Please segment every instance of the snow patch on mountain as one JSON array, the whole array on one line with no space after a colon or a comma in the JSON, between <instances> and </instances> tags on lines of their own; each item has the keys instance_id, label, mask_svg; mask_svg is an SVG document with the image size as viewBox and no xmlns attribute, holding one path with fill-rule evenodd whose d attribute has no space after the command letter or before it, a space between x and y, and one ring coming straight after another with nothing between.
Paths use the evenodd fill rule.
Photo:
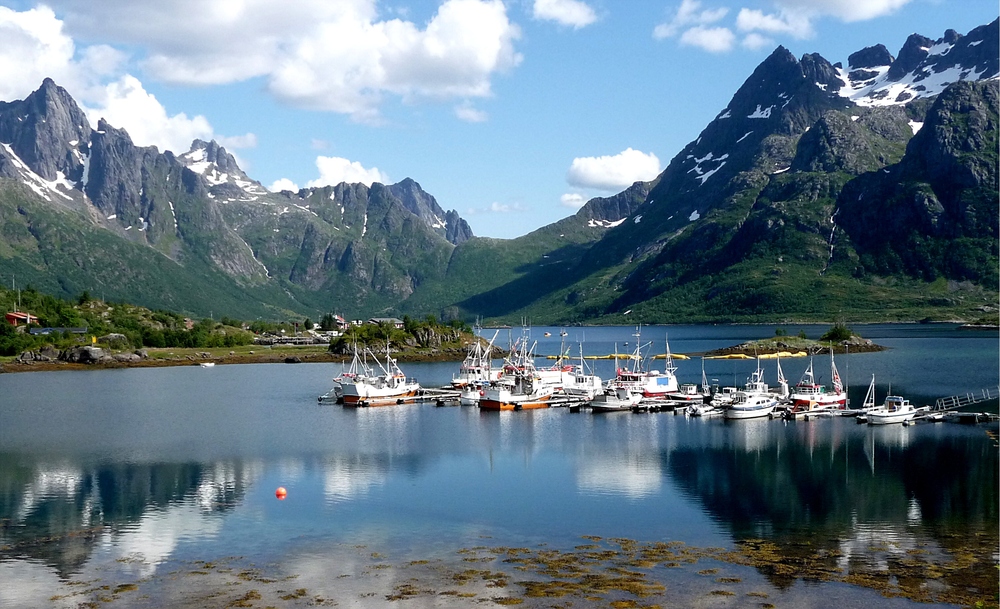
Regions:
<instances>
[{"instance_id":1,"label":"snow patch on mountain","mask_svg":"<svg viewBox=\"0 0 1000 609\"><path fill-rule=\"evenodd\" d=\"M762 109L761 105L758 104L755 111L751 114L746 117L752 119L766 119L770 118L772 109L776 106L772 105Z\"/></svg>"},{"instance_id":2,"label":"snow patch on mountain","mask_svg":"<svg viewBox=\"0 0 1000 609\"><path fill-rule=\"evenodd\" d=\"M588 222L588 227L593 228L612 228L618 226L624 222L625 218L616 221L612 221L591 219Z\"/></svg>"},{"instance_id":3,"label":"snow patch on mountain","mask_svg":"<svg viewBox=\"0 0 1000 609\"><path fill-rule=\"evenodd\" d=\"M10 144L1 144L21 175L23 183L44 199L51 202L52 198L48 195L52 193L71 201L72 197L60 191L57 187L62 186L68 190L72 190L73 186L65 177L62 172L57 172L56 180L48 181L33 171L14 151Z\"/></svg>"}]
</instances>

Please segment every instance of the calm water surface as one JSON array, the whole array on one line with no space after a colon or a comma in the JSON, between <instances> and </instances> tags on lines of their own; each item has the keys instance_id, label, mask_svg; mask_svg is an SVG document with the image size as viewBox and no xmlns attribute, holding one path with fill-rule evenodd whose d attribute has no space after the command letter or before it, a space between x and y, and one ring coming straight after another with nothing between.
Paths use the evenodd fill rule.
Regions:
<instances>
[{"instance_id":1,"label":"calm water surface","mask_svg":"<svg viewBox=\"0 0 1000 609\"><path fill-rule=\"evenodd\" d=\"M512 564L460 552L464 549L501 546L573 552L591 536L649 543L682 541L686 547L734 549L748 542L773 544L768 561L794 561L804 551L823 568L858 574L855 580L785 573L769 564L704 556L685 569L652 568L652 575L666 586L639 604L751 606L910 606L911 599L883 597L879 586L918 591L941 603L979 569L996 582L996 569L989 564L960 569L951 579L923 563L951 563L975 550L997 562L998 455L992 426L939 424L869 428L846 418L806 422L698 420L666 413L594 415L561 409L481 414L478 409L425 404L356 410L317 403L339 365L242 365L0 375L0 607L69 606L225 606L245 592L248 604L384 606L404 582L425 587L402 602L412 606L468 606L475 600L522 596L516 583L475 589L476 598L435 593L460 581L448 573L467 568L502 570ZM838 357L838 366L858 404L875 373L881 400L890 387L921 405L939 397L998 385L998 334L960 331L951 326L871 326L858 329L890 351ZM641 341L662 354L667 335L674 353L696 353L774 334L774 326L643 327ZM566 346L595 355L634 349L634 328L567 328ZM744 361L708 361L705 373L725 384L743 383L756 364ZM457 363L404 365L425 387L445 384L457 370ZM534 328L541 354L562 349L558 328ZM579 595L545 600L541 605L607 606L611 597L590 601ZM681 382L699 382L700 359L677 362ZM795 383L808 361L782 360L785 375ZM816 359L817 374L829 380L829 359ZM612 362L596 361L598 374L610 376ZM278 485L289 489L285 502L273 497ZM771 382L776 375L773 359L764 364ZM804 326L815 337L826 328ZM996 412L996 402L974 407ZM909 581L918 566L923 580Z\"/></svg>"}]
</instances>

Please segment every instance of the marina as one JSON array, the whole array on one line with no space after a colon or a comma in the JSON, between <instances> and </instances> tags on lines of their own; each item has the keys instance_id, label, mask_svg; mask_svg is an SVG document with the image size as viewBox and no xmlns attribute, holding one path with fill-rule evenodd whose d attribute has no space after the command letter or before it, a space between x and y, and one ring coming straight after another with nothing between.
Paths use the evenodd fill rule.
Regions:
<instances>
[{"instance_id":1,"label":"marina","mask_svg":"<svg viewBox=\"0 0 1000 609\"><path fill-rule=\"evenodd\" d=\"M603 607L615 602L699 607L724 599L819 607L827 597L844 606L926 607L928 603L971 606L995 593L998 506L997 409L993 390L974 389L996 384L997 340L991 333L967 334L945 328L883 326L863 330L890 350L836 358L852 405L860 406L875 374L878 404L888 395L904 396L920 408L943 396L972 395L940 422L858 426L851 417L728 420L710 403L595 415L571 405L518 412L485 410L474 406L436 407L447 393L379 408L345 407L317 399L348 364L216 366L209 375L196 366L0 375L0 477L10 499L0 507L0 606L18 608L80 605L170 607L241 606L252 592L272 606L304 606L321 598L345 606L399 607L402 599L449 608L517 599L526 607L549 607L554 600L522 582L559 587L562 601L577 607ZM772 327L670 327L670 347L681 353L700 353ZM705 384L743 388L758 366L754 360L705 360ZM634 328L586 328L585 353L633 352ZM398 367L424 389L449 387L460 362L400 363ZM557 354L578 330L552 328L550 342L537 341L536 354ZM698 358L676 361L679 386L700 380L703 364ZM764 384L778 386L776 361L761 361ZM780 359L784 372L797 379L809 361ZM595 359L594 374L612 379L616 362ZM629 570L633 593L620 587L621 568ZM554 561L566 568L545 576Z\"/></svg>"}]
</instances>

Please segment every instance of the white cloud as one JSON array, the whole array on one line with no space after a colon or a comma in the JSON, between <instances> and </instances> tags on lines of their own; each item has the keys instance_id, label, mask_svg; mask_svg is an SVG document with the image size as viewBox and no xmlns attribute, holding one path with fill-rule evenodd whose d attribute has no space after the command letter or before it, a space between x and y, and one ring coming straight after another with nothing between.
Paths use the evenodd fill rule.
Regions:
<instances>
[{"instance_id":1,"label":"white cloud","mask_svg":"<svg viewBox=\"0 0 1000 609\"><path fill-rule=\"evenodd\" d=\"M295 192L300 190L299 186L288 178L281 178L273 183L268 189L272 192L290 191Z\"/></svg>"},{"instance_id":2,"label":"white cloud","mask_svg":"<svg viewBox=\"0 0 1000 609\"><path fill-rule=\"evenodd\" d=\"M776 4L784 9L795 12L800 11L808 14L833 16L845 22L852 22L872 19L893 13L910 2L910 0L775 0Z\"/></svg>"},{"instance_id":3,"label":"white cloud","mask_svg":"<svg viewBox=\"0 0 1000 609\"><path fill-rule=\"evenodd\" d=\"M670 21L659 24L654 28L653 36L656 40L673 37L679 32L689 26L701 26L710 24L720 20L728 13L728 8L702 9L700 0L683 0L674 16Z\"/></svg>"},{"instance_id":4,"label":"white cloud","mask_svg":"<svg viewBox=\"0 0 1000 609\"><path fill-rule=\"evenodd\" d=\"M770 47L775 44L774 40L755 32L752 32L745 36L741 43L742 47L754 50L759 50L763 48Z\"/></svg>"},{"instance_id":5,"label":"white cloud","mask_svg":"<svg viewBox=\"0 0 1000 609\"><path fill-rule=\"evenodd\" d=\"M106 45L96 45L78 49L71 37L64 33L64 24L49 7L42 6L21 12L0 6L0 100L22 99L38 88L45 77L51 77L58 84L66 88L81 106L95 128L99 118L105 118L113 127L126 129L136 145L154 145L163 150L187 151L193 139L216 139L232 149L256 146L256 136L249 134L229 138L215 134L207 119L202 116L189 117L183 113L170 115L154 96L146 91L139 80L128 74L119 74L126 59L124 54ZM114 81L107 83L108 78L117 73Z\"/></svg>"},{"instance_id":6,"label":"white cloud","mask_svg":"<svg viewBox=\"0 0 1000 609\"><path fill-rule=\"evenodd\" d=\"M147 92L140 81L131 75L125 75L120 79L107 85L95 106L84 107L90 121L95 128L99 119L103 118L114 127L126 129L135 144L141 146L155 145L161 148L179 153L187 151L194 139L208 140L215 138L213 130L207 119L200 115L190 118L184 112L169 116L166 110L153 95Z\"/></svg>"},{"instance_id":7,"label":"white cloud","mask_svg":"<svg viewBox=\"0 0 1000 609\"><path fill-rule=\"evenodd\" d=\"M742 31L761 31L774 34L789 34L796 38L806 38L813 35L813 31L809 16L805 13L800 11L783 11L778 14L766 14L759 10L754 10L742 8L737 17L737 28Z\"/></svg>"},{"instance_id":8,"label":"white cloud","mask_svg":"<svg viewBox=\"0 0 1000 609\"><path fill-rule=\"evenodd\" d=\"M390 184L388 177L376 167L370 168L363 167L361 163L344 158L319 156L315 161L320 174L320 178L307 182L306 187L319 187L339 184L343 182L350 183L362 183L368 186L375 182Z\"/></svg>"},{"instance_id":9,"label":"white cloud","mask_svg":"<svg viewBox=\"0 0 1000 609\"><path fill-rule=\"evenodd\" d=\"M21 13L0 5L0 39L3 43L0 47L0 100L22 99L39 87L45 77L49 77L67 89L81 91L95 85L100 77L116 71L124 60L123 54L105 45L92 46L82 50L76 60L77 49L72 38L63 32L63 22L58 19L50 8L42 6Z\"/></svg>"},{"instance_id":10,"label":"white cloud","mask_svg":"<svg viewBox=\"0 0 1000 609\"><path fill-rule=\"evenodd\" d=\"M122 0L82 3L75 0L51 0L54 6L67 12L66 25L76 35L107 40L136 48L145 71L156 79L177 84L213 85L263 78L273 96L299 107L344 113L359 121L379 122L379 110L387 95L404 100L489 97L492 77L521 63L513 43L520 38L520 29L509 21L503 0L445 0L427 23L416 24L401 17L380 19L376 0L301 0L282 4L269 0L235 0L206 3L200 0L161 0L153 3Z\"/></svg>"},{"instance_id":11,"label":"white cloud","mask_svg":"<svg viewBox=\"0 0 1000 609\"><path fill-rule=\"evenodd\" d=\"M560 196L561 206L578 209L584 205L586 201L583 195L576 193L567 193Z\"/></svg>"},{"instance_id":12,"label":"white cloud","mask_svg":"<svg viewBox=\"0 0 1000 609\"><path fill-rule=\"evenodd\" d=\"M480 123L488 120L488 114L481 110L475 108L470 103L466 102L455 107L454 110L457 117L464 122L475 123Z\"/></svg>"},{"instance_id":13,"label":"white cloud","mask_svg":"<svg viewBox=\"0 0 1000 609\"><path fill-rule=\"evenodd\" d=\"M696 26L685 31L680 37L679 42L683 45L698 47L710 52L715 53L727 52L732 49L735 41L735 36L732 31L727 28L722 27L714 28L706 28L702 26Z\"/></svg>"},{"instance_id":14,"label":"white cloud","mask_svg":"<svg viewBox=\"0 0 1000 609\"><path fill-rule=\"evenodd\" d=\"M592 8L584 2L577 0L534 0L533 11L533 18L554 21L560 24L578 29L594 23L597 19L596 14Z\"/></svg>"},{"instance_id":15,"label":"white cloud","mask_svg":"<svg viewBox=\"0 0 1000 609\"><path fill-rule=\"evenodd\" d=\"M587 157L574 158L566 178L569 184L577 187L613 191L623 189L638 181L647 181L656 177L661 171L659 159L652 153L645 153L629 148L615 156Z\"/></svg>"}]
</instances>

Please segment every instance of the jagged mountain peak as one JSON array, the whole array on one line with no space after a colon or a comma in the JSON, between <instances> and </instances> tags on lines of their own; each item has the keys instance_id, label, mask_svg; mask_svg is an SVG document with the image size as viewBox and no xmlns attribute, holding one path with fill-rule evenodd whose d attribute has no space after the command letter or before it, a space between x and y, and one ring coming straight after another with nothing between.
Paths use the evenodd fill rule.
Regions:
<instances>
[{"instance_id":1,"label":"jagged mountain peak","mask_svg":"<svg viewBox=\"0 0 1000 609\"><path fill-rule=\"evenodd\" d=\"M904 104L918 98L936 96L950 84L965 80L978 81L997 77L1000 72L1000 62L996 50L1000 44L1000 19L989 24L977 27L964 36L952 30L947 30L942 38L935 41L920 34L910 34L895 59L883 48L871 47L850 55L848 70L841 70L840 75L844 85L840 93L858 105L865 106Z\"/></svg>"},{"instance_id":2,"label":"jagged mountain peak","mask_svg":"<svg viewBox=\"0 0 1000 609\"><path fill-rule=\"evenodd\" d=\"M395 184L387 186L388 190L399 199L405 208L419 217L436 232L444 237L450 242L456 245L470 239L473 235L471 228L464 219L459 216L457 211L451 210L446 213L439 205L434 197L423 190L419 183L408 177Z\"/></svg>"},{"instance_id":3,"label":"jagged mountain peak","mask_svg":"<svg viewBox=\"0 0 1000 609\"><path fill-rule=\"evenodd\" d=\"M9 146L8 157L15 157L40 178L47 181L77 180L82 170L83 160L90 138L91 129L85 115L67 91L58 85L51 78L46 78L39 88L24 99L11 102L0 102L0 142ZM13 177L9 166L2 174Z\"/></svg>"},{"instance_id":4,"label":"jagged mountain peak","mask_svg":"<svg viewBox=\"0 0 1000 609\"><path fill-rule=\"evenodd\" d=\"M880 43L876 45L867 47L861 50L851 54L848 58L848 68L851 72L862 69L871 68L876 68L881 66L890 65L895 59L883 44Z\"/></svg>"},{"instance_id":5,"label":"jagged mountain peak","mask_svg":"<svg viewBox=\"0 0 1000 609\"><path fill-rule=\"evenodd\" d=\"M195 138L188 152L176 156L179 163L203 177L212 198L220 198L228 202L237 200L254 201L270 193L260 183L250 178L239 166L236 158L215 140L207 141Z\"/></svg>"}]
</instances>

